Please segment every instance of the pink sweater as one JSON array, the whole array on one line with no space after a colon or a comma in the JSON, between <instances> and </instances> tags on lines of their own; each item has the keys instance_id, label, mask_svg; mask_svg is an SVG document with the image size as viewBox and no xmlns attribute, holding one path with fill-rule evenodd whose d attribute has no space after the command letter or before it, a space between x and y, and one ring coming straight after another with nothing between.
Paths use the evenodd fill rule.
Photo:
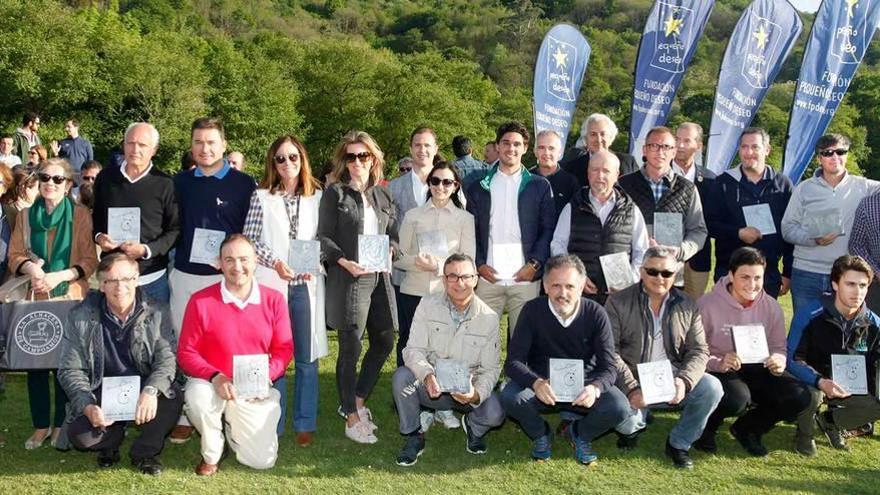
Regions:
<instances>
[{"instance_id":1,"label":"pink sweater","mask_svg":"<svg viewBox=\"0 0 880 495\"><path fill-rule=\"evenodd\" d=\"M178 348L178 362L185 375L209 381L218 371L231 378L233 374L233 355L269 354L269 375L273 381L283 374L293 357L293 341L287 305L281 293L259 284L261 304L249 304L243 310L231 303L224 304L221 295L220 284L216 283L193 294L186 308Z\"/></svg>"},{"instance_id":2,"label":"pink sweater","mask_svg":"<svg viewBox=\"0 0 880 495\"><path fill-rule=\"evenodd\" d=\"M783 312L777 301L762 291L752 305L746 308L737 302L727 289L730 279L728 275L718 281L710 292L699 299L698 304L710 352L707 370L713 372L719 372L719 367L724 355L729 352L735 352L730 325L762 324L764 326L770 353L786 356L786 334Z\"/></svg>"}]
</instances>

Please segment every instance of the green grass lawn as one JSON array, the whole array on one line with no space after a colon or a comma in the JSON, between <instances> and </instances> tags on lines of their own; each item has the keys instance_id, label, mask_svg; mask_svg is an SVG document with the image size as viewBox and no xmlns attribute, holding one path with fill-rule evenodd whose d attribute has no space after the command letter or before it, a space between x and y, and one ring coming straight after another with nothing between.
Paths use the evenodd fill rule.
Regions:
<instances>
[{"instance_id":1,"label":"green grass lawn","mask_svg":"<svg viewBox=\"0 0 880 495\"><path fill-rule=\"evenodd\" d=\"M529 440L511 421L488 435L489 453L479 457L466 453L463 432L435 426L426 436L428 446L417 465L402 469L393 462L403 441L397 433L397 418L391 407L390 389L391 359L369 403L374 414L379 442L372 446L357 445L344 437L342 420L335 412L337 404L334 374L336 340L331 332L331 355L320 362L321 401L317 435L311 448L297 448L290 430L281 438L280 455L275 468L262 472L243 467L232 458L225 459L217 476L209 478L197 477L192 470L200 458L197 438L184 445L167 445L161 458L167 470L155 479L132 471L125 457L135 430L131 429L123 451L123 462L114 469L97 471L94 453L58 452L48 447L26 452L22 446L31 432L23 374L10 374L6 394L0 397L0 426L8 442L0 451L0 494L53 493L293 493L349 494L362 493L505 493L509 494L588 493L879 493L880 437L855 439L850 453L833 452L824 438L817 437L819 456L807 460L792 451L794 426L781 425L764 438L772 453L764 459L748 458L724 427L719 434L719 454L712 456L693 451L696 464L694 472L677 471L663 454L665 437L677 415L661 412L631 453L617 450L613 434L594 442L601 459L597 465L583 468L573 460L571 448L561 439L555 439L553 460L539 464L528 460ZM781 301L790 319L789 297ZM547 417L554 427L559 417Z\"/></svg>"}]
</instances>

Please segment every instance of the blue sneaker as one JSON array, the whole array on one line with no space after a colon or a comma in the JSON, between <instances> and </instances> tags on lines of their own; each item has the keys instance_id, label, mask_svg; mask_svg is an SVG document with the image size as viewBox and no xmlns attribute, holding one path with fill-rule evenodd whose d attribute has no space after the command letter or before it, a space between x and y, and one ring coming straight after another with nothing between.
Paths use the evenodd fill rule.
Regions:
<instances>
[{"instance_id":1,"label":"blue sneaker","mask_svg":"<svg viewBox=\"0 0 880 495\"><path fill-rule=\"evenodd\" d=\"M580 463L586 465L590 465L598 461L598 456L592 448L591 443L582 439L575 433L575 429L572 424L572 427L566 428L565 435L569 443L574 449L575 459Z\"/></svg>"},{"instance_id":2,"label":"blue sneaker","mask_svg":"<svg viewBox=\"0 0 880 495\"><path fill-rule=\"evenodd\" d=\"M537 461L545 461L550 459L552 454L552 443L553 437L552 432L545 423L545 434L533 440L533 446L530 454L533 459Z\"/></svg>"}]
</instances>

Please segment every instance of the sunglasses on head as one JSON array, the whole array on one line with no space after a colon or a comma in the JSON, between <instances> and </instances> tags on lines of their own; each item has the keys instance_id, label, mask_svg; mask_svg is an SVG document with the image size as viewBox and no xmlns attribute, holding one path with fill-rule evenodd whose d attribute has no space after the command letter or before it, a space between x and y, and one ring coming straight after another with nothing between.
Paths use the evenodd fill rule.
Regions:
<instances>
[{"instance_id":1,"label":"sunglasses on head","mask_svg":"<svg viewBox=\"0 0 880 495\"><path fill-rule=\"evenodd\" d=\"M436 177L431 177L429 180L430 185L435 186L439 186L442 184L443 186L450 187L456 184L456 181L453 179L443 179Z\"/></svg>"},{"instance_id":2,"label":"sunglasses on head","mask_svg":"<svg viewBox=\"0 0 880 495\"><path fill-rule=\"evenodd\" d=\"M64 183L69 179L64 176L55 175L57 176L50 176L49 174L41 173L37 174L37 175L40 182L45 183L49 182L51 180L54 184L59 185Z\"/></svg>"},{"instance_id":3,"label":"sunglasses on head","mask_svg":"<svg viewBox=\"0 0 880 495\"><path fill-rule=\"evenodd\" d=\"M659 270L655 268L644 268L645 272L648 276L655 277L659 275L663 278L667 279L672 278L675 274L675 272L666 270Z\"/></svg>"},{"instance_id":4,"label":"sunglasses on head","mask_svg":"<svg viewBox=\"0 0 880 495\"><path fill-rule=\"evenodd\" d=\"M274 158L276 164L283 164L286 160L292 163L298 163L300 157L298 153L293 153L286 156L282 154L276 155Z\"/></svg>"},{"instance_id":5,"label":"sunglasses on head","mask_svg":"<svg viewBox=\"0 0 880 495\"><path fill-rule=\"evenodd\" d=\"M345 161L348 163L352 163L359 159L363 163L371 159L372 158L372 154L368 152L362 152L358 153L346 153L344 156Z\"/></svg>"},{"instance_id":6,"label":"sunglasses on head","mask_svg":"<svg viewBox=\"0 0 880 495\"><path fill-rule=\"evenodd\" d=\"M834 155L843 156L848 153L848 149L827 149L825 150L821 150L818 154L823 157L830 157Z\"/></svg>"}]
</instances>

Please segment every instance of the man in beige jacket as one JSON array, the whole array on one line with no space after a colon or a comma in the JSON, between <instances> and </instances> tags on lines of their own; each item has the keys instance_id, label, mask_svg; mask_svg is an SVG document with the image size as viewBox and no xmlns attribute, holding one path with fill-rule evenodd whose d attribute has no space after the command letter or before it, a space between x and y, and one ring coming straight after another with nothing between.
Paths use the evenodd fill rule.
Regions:
<instances>
[{"instance_id":1,"label":"man in beige jacket","mask_svg":"<svg viewBox=\"0 0 880 495\"><path fill-rule=\"evenodd\" d=\"M397 458L397 465L412 466L424 450L425 443L420 421L421 408L445 410L454 409L465 414L461 418L462 426L467 436L466 449L473 454L483 454L486 450L484 436L490 429L500 425L504 420L505 416L497 396L493 391L500 374L499 316L474 294L477 281L476 267L471 257L463 254L454 254L446 259L443 269L445 293L425 296L421 301L415 313L408 343L403 352L404 366L397 369L392 378L393 395L399 416L400 430L407 440Z\"/></svg>"}]
</instances>

